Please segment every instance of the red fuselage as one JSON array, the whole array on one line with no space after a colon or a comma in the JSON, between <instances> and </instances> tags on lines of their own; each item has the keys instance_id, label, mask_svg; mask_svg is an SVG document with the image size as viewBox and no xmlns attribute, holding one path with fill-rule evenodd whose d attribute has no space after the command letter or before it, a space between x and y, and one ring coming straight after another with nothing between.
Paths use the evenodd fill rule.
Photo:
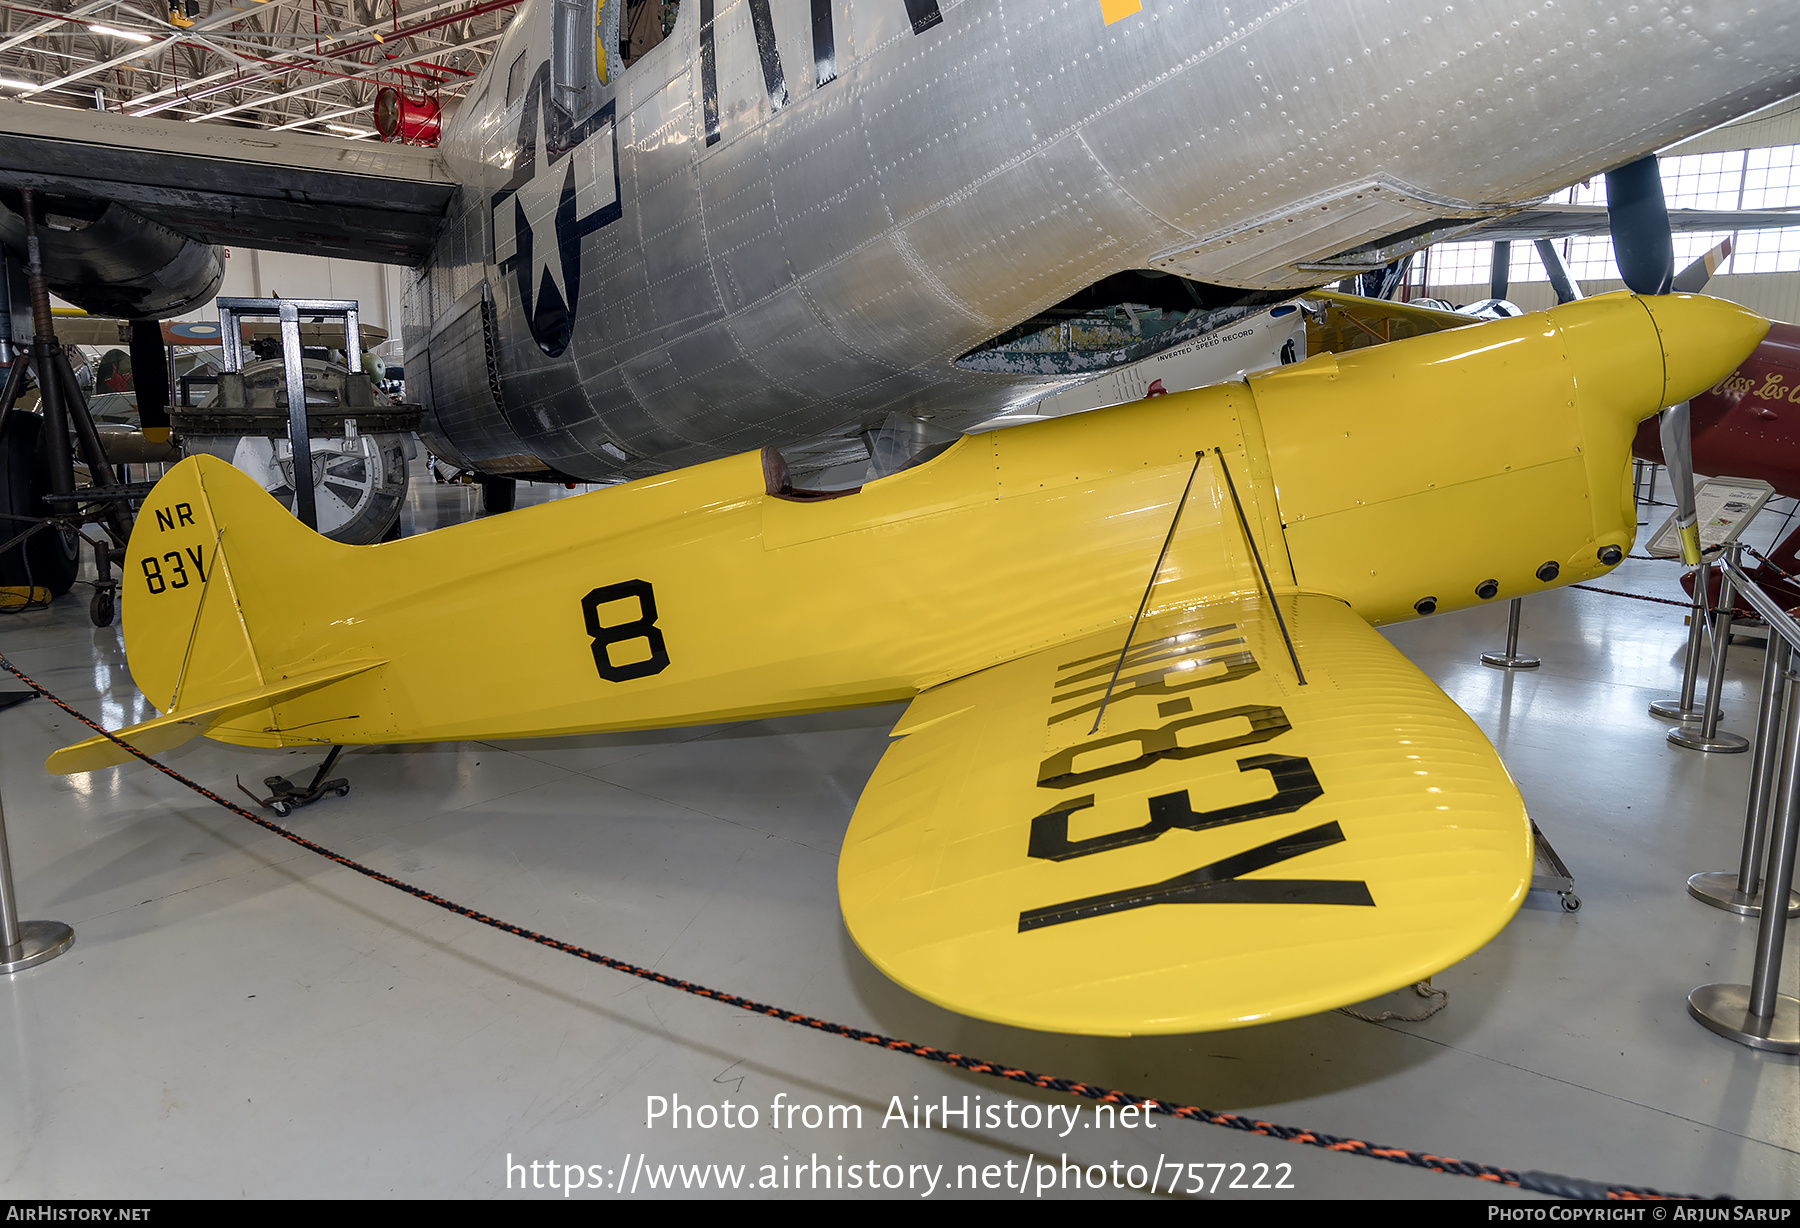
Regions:
<instances>
[{"instance_id":1,"label":"red fuselage","mask_svg":"<svg viewBox=\"0 0 1800 1228\"><path fill-rule=\"evenodd\" d=\"M1732 375L1690 402L1694 470L1699 473L1766 480L1782 495L1800 498L1800 326L1775 322L1766 338ZM1632 449L1636 457L1660 463L1664 460L1655 417L1642 423Z\"/></svg>"}]
</instances>

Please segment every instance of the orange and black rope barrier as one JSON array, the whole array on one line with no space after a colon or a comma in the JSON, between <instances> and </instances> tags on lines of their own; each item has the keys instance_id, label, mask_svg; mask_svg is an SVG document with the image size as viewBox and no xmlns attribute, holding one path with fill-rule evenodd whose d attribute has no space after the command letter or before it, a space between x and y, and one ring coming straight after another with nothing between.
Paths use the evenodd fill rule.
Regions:
<instances>
[{"instance_id":1,"label":"orange and black rope barrier","mask_svg":"<svg viewBox=\"0 0 1800 1228\"><path fill-rule=\"evenodd\" d=\"M1695 1199L1699 1197L1531 1171L1521 1172L1262 1121L1254 1118L1169 1102L1004 1065L850 1027L692 983L545 935L472 910L350 859L250 811L203 786L119 738L73 708L0 656L0 666L44 698L148 765L227 810L303 848L355 872L468 919L622 973L782 1021L979 1074L1084 1098L1303 1144L1572 1199L1594 1200Z\"/></svg>"}]
</instances>

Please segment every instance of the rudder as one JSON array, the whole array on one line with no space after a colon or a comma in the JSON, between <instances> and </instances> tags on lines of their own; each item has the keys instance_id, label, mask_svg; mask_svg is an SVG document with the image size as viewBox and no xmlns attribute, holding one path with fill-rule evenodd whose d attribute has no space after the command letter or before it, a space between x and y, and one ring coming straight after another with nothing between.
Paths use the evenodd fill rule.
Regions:
<instances>
[{"instance_id":1,"label":"rudder","mask_svg":"<svg viewBox=\"0 0 1800 1228\"><path fill-rule=\"evenodd\" d=\"M284 663L259 632L273 623L292 587L330 568L333 555L347 549L306 528L246 475L216 457L190 457L170 470L144 501L127 547L121 591L125 647L134 682L160 712L182 711L265 687L276 677L267 671Z\"/></svg>"}]
</instances>

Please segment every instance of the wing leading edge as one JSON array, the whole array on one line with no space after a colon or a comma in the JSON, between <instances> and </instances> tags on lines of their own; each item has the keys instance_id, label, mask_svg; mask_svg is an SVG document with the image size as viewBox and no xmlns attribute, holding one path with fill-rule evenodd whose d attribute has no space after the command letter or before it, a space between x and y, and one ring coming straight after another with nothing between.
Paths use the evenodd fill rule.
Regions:
<instances>
[{"instance_id":1,"label":"wing leading edge","mask_svg":"<svg viewBox=\"0 0 1800 1228\"><path fill-rule=\"evenodd\" d=\"M1468 241L1524 241L1570 237L1597 237L1610 235L1610 220L1606 205L1545 203L1502 217L1460 237ZM1668 211L1671 229L1679 233L1748 231L1800 226L1800 210L1717 210L1673 208Z\"/></svg>"},{"instance_id":2,"label":"wing leading edge","mask_svg":"<svg viewBox=\"0 0 1800 1228\"><path fill-rule=\"evenodd\" d=\"M1533 869L1529 822L1517 789L1488 740L1447 697L1340 601L1306 594L1280 598L1308 684L1300 687L1265 600L1250 596L1147 618L1135 637L1098 731L1090 733L1124 636L1111 630L966 677L924 693L911 705L858 805L843 847L838 881L846 923L860 947L890 978L947 1008L1003 1023L1046 1030L1117 1035L1212 1030L1305 1015L1368 998L1422 979L1475 951L1506 923L1526 894Z\"/></svg>"}]
</instances>

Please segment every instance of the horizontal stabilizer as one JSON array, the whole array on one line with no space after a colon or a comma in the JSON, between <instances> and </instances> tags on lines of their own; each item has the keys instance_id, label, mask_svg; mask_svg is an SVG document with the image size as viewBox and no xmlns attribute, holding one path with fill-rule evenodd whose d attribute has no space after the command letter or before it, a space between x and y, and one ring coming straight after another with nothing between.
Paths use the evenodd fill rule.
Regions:
<instances>
[{"instance_id":1,"label":"horizontal stabilizer","mask_svg":"<svg viewBox=\"0 0 1800 1228\"><path fill-rule=\"evenodd\" d=\"M274 683L190 707L116 731L116 735L149 755L173 748L207 732L212 726L363 673L385 662L378 660L362 660L283 678ZM131 754L103 734L56 751L46 761L47 770L57 774L75 774L109 767L129 761Z\"/></svg>"}]
</instances>

